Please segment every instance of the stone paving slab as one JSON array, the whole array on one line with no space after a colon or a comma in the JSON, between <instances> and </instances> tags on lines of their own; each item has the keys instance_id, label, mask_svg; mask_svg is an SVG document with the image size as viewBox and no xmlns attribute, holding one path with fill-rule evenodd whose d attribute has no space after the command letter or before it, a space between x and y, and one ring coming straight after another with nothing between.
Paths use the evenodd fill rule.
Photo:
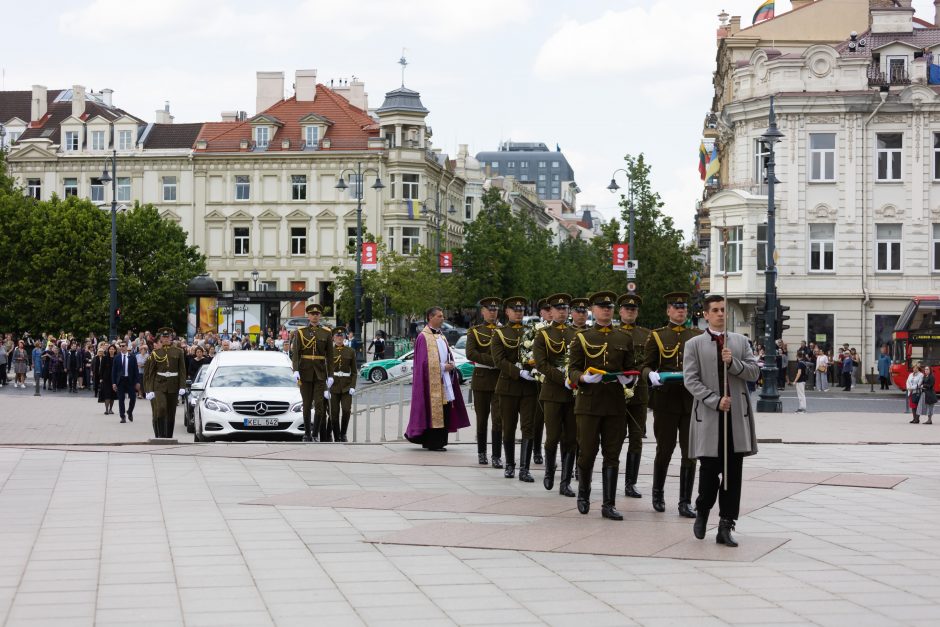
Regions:
<instances>
[{"instance_id":1,"label":"stone paving slab","mask_svg":"<svg viewBox=\"0 0 940 627\"><path fill-rule=\"evenodd\" d=\"M819 483L828 485L849 486L856 487L890 489L896 486L908 478L904 476L878 475L856 473L842 473Z\"/></svg>"},{"instance_id":2,"label":"stone paving slab","mask_svg":"<svg viewBox=\"0 0 940 627\"><path fill-rule=\"evenodd\" d=\"M696 560L754 562L787 543L790 539L750 535L734 534L740 545L732 550L715 542L715 535L712 529L703 540L692 538L687 538L656 553L653 557Z\"/></svg>"}]
</instances>

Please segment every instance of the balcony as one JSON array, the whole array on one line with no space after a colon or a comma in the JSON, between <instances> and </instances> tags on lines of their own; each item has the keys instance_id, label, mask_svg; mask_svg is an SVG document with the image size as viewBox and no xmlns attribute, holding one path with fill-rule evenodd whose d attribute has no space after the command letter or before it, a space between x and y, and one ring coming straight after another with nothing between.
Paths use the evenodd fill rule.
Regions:
<instances>
[{"instance_id":1,"label":"balcony","mask_svg":"<svg viewBox=\"0 0 940 627\"><path fill-rule=\"evenodd\" d=\"M910 76L905 66L892 64L888 69L888 72L881 71L880 62L876 61L870 64L867 71L868 82L869 86L906 86L911 84Z\"/></svg>"}]
</instances>

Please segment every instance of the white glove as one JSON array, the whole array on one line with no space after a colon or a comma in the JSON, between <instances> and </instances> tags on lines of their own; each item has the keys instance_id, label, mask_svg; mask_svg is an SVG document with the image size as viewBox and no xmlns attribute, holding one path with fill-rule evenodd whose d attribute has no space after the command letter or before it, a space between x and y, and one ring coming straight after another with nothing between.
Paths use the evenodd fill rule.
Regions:
<instances>
[{"instance_id":1,"label":"white glove","mask_svg":"<svg viewBox=\"0 0 940 627\"><path fill-rule=\"evenodd\" d=\"M300 373L296 371L294 371L293 374L295 381L300 381Z\"/></svg>"},{"instance_id":2,"label":"white glove","mask_svg":"<svg viewBox=\"0 0 940 627\"><path fill-rule=\"evenodd\" d=\"M659 374L655 371L651 371L649 374L649 381L653 387L658 387L662 385Z\"/></svg>"},{"instance_id":3,"label":"white glove","mask_svg":"<svg viewBox=\"0 0 940 627\"><path fill-rule=\"evenodd\" d=\"M635 381L636 377L632 375L629 376L625 375L618 375L617 377L619 384L626 386L631 385Z\"/></svg>"},{"instance_id":4,"label":"white glove","mask_svg":"<svg viewBox=\"0 0 940 627\"><path fill-rule=\"evenodd\" d=\"M350 388L349 392L350 396L355 396L356 392L356 389L354 388Z\"/></svg>"},{"instance_id":5,"label":"white glove","mask_svg":"<svg viewBox=\"0 0 940 627\"><path fill-rule=\"evenodd\" d=\"M178 392L179 396L185 396L187 392L185 388L181 388Z\"/></svg>"},{"instance_id":6,"label":"white glove","mask_svg":"<svg viewBox=\"0 0 940 627\"><path fill-rule=\"evenodd\" d=\"M520 378L521 378L528 381L534 381L535 379L533 375L529 371L525 370L520 370Z\"/></svg>"},{"instance_id":7,"label":"white glove","mask_svg":"<svg viewBox=\"0 0 940 627\"><path fill-rule=\"evenodd\" d=\"M147 392L145 396L145 400L153 400L155 397L155 393L153 392Z\"/></svg>"},{"instance_id":8,"label":"white glove","mask_svg":"<svg viewBox=\"0 0 940 627\"><path fill-rule=\"evenodd\" d=\"M566 378L564 382L565 388L569 390L573 390L574 389Z\"/></svg>"},{"instance_id":9,"label":"white glove","mask_svg":"<svg viewBox=\"0 0 940 627\"><path fill-rule=\"evenodd\" d=\"M326 381L326 385L328 389L333 385L334 381L333 377L328 377Z\"/></svg>"},{"instance_id":10,"label":"white glove","mask_svg":"<svg viewBox=\"0 0 940 627\"><path fill-rule=\"evenodd\" d=\"M595 373L591 374L585 373L581 377L581 381L585 383L591 384L600 382L604 376L600 373Z\"/></svg>"},{"instance_id":11,"label":"white glove","mask_svg":"<svg viewBox=\"0 0 940 627\"><path fill-rule=\"evenodd\" d=\"M331 397L329 390L325 390L324 393L324 398L328 401Z\"/></svg>"}]
</instances>

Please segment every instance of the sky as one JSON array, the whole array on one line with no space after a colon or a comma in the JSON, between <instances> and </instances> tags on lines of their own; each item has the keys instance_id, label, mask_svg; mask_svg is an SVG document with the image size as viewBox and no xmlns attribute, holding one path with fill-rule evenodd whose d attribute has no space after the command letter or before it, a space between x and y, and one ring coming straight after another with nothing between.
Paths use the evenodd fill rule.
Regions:
<instances>
[{"instance_id":1,"label":"sky","mask_svg":"<svg viewBox=\"0 0 940 627\"><path fill-rule=\"evenodd\" d=\"M317 69L319 83L355 76L364 81L371 108L379 106L385 93L401 85L400 56L406 56L405 86L420 91L436 146L455 156L459 144L468 144L471 154L496 149L501 141L543 142L553 148L557 143L573 167L580 190L578 205L594 204L606 218L618 215L617 198L605 188L626 154L644 154L652 167L652 185L665 201L664 211L691 237L695 203L703 191L696 160L704 117L710 108L719 12L741 15L746 26L762 0L348 0L160 0L32 0L29 14L44 16L42 28L8 28L0 40L0 66L3 89L28 90L33 83L61 89L77 83L91 89L114 88L114 104L149 122L167 100L177 123L218 121L222 110L255 111L256 71L284 71L288 91L296 69ZM913 0L918 16L933 21L933 0ZM790 0L777 0L777 14L790 10Z\"/></svg>"}]
</instances>

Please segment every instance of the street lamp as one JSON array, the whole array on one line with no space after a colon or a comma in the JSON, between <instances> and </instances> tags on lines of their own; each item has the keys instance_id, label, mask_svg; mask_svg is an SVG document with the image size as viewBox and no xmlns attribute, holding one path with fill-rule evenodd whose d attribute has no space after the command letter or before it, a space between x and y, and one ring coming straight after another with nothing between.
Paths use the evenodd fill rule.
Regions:
<instances>
[{"instance_id":1,"label":"street lamp","mask_svg":"<svg viewBox=\"0 0 940 627\"><path fill-rule=\"evenodd\" d=\"M370 168L363 170L362 162L358 162L355 170L351 169L344 170L340 173L339 181L334 188L343 191L348 188L344 178L347 172L356 174L355 193L357 202L356 253L356 271L354 285L353 343L357 358L357 363L364 362L364 357L362 350L364 346L361 336L361 306L363 293L362 282L362 220L363 176L368 173L375 173L376 179L371 188L378 191L385 187L381 180L378 170Z\"/></svg>"},{"instance_id":2,"label":"street lamp","mask_svg":"<svg viewBox=\"0 0 940 627\"><path fill-rule=\"evenodd\" d=\"M764 337L765 355L763 372L763 384L757 404L757 411L778 413L782 412L782 405L777 388L777 369L776 365L777 351L774 335L776 324L777 304L775 246L775 146L784 136L777 127L773 96L771 96L769 106L769 127L761 137L762 151L767 154L766 171L768 197L767 220L766 268L765 273L765 322Z\"/></svg>"},{"instance_id":3,"label":"street lamp","mask_svg":"<svg viewBox=\"0 0 940 627\"><path fill-rule=\"evenodd\" d=\"M606 188L612 193L616 193L620 188L615 179L617 173L623 173L628 178L629 184L628 189L629 203L628 240L628 259L632 261L636 259L634 247L634 229L635 213L633 180L628 171L622 168L614 171L610 183ZM628 292L632 293L635 291L631 290ZM635 284L635 280L630 282Z\"/></svg>"},{"instance_id":4,"label":"street lamp","mask_svg":"<svg viewBox=\"0 0 940 627\"><path fill-rule=\"evenodd\" d=\"M109 175L106 162L100 180L102 184L112 183L111 217L111 264L109 284L109 303L110 307L109 324L109 340L117 339L116 318L118 305L116 263L116 244L117 240L116 225L116 213L117 209L116 190L117 173L116 168L116 149L112 150L111 167L113 176Z\"/></svg>"},{"instance_id":5,"label":"street lamp","mask_svg":"<svg viewBox=\"0 0 940 627\"><path fill-rule=\"evenodd\" d=\"M250 275L253 282L253 291L257 292L257 284L260 275L257 269L253 269Z\"/></svg>"}]
</instances>

